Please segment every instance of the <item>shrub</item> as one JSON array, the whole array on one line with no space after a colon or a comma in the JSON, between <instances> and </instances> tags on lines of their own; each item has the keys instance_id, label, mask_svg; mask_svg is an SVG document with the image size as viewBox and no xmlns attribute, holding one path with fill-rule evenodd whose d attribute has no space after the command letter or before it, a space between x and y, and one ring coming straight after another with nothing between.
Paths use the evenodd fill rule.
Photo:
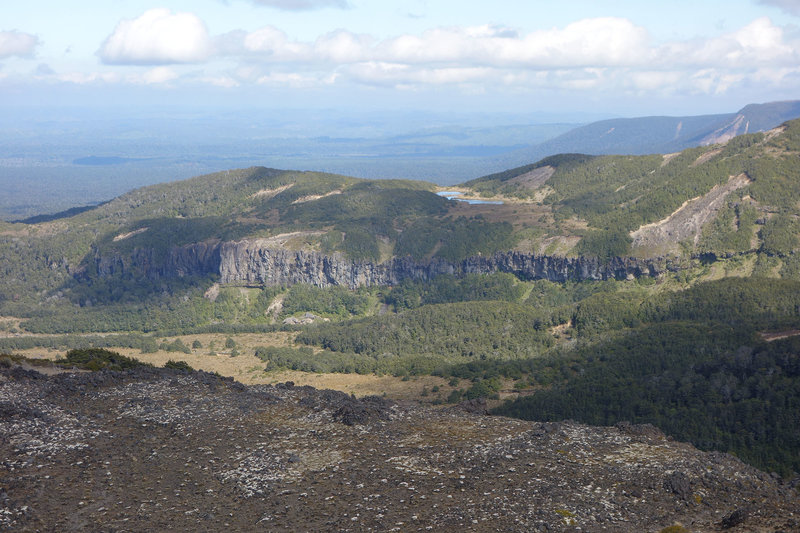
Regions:
<instances>
[{"instance_id":1,"label":"shrub","mask_svg":"<svg viewBox=\"0 0 800 533\"><path fill-rule=\"evenodd\" d=\"M95 371L103 369L112 370L124 370L144 366L153 366L132 358L124 356L119 353L99 348L90 348L86 349L75 349L67 352L65 358L56 360L56 363L62 366L70 366Z\"/></svg>"},{"instance_id":2,"label":"shrub","mask_svg":"<svg viewBox=\"0 0 800 533\"><path fill-rule=\"evenodd\" d=\"M169 360L165 363L164 368L166 368L190 372L194 370L189 364L184 361L177 361Z\"/></svg>"}]
</instances>

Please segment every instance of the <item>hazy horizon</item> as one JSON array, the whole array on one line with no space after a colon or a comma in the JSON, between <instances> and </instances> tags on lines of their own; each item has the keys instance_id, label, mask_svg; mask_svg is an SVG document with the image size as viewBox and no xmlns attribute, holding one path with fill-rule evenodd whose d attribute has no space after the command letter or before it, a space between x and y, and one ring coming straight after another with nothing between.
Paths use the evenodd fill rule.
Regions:
<instances>
[{"instance_id":1,"label":"hazy horizon","mask_svg":"<svg viewBox=\"0 0 800 533\"><path fill-rule=\"evenodd\" d=\"M748 104L797 99L800 91L800 5L794 0L747 0L643 4L634 0L610 1L573 0L565 4L500 0L490 3L421 0L374 2L362 0L166 0L155 5L145 0L87 1L78 6L52 0L5 5L0 33L0 184L5 192L0 209L6 218L73 207L76 197L90 203L106 200L135 186L184 178L225 168L253 165L346 172L363 177L410 177L452 184L496 168L482 162L487 157L538 143L580 124L613 117L709 115L734 112ZM74 163L88 157L117 158L120 164L91 167Z\"/></svg>"}]
</instances>

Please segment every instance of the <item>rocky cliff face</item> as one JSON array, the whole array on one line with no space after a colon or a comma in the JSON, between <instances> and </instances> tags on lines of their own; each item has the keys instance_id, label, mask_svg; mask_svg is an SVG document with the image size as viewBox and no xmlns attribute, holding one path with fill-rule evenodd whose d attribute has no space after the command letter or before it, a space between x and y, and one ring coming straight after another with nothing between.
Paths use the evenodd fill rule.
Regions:
<instances>
[{"instance_id":1,"label":"rocky cliff face","mask_svg":"<svg viewBox=\"0 0 800 533\"><path fill-rule=\"evenodd\" d=\"M219 273L220 265L220 242L201 242L183 246L170 248L163 256L148 248L136 248L130 255L126 256L118 253L108 254L96 253L94 261L97 274L104 277L111 276L115 274L141 276L145 276L152 279L198 275L213 275Z\"/></svg>"},{"instance_id":2,"label":"rocky cliff face","mask_svg":"<svg viewBox=\"0 0 800 533\"><path fill-rule=\"evenodd\" d=\"M340 255L325 255L313 252L297 251L261 247L257 241L224 242L220 249L220 276L223 283L243 282L264 285L290 285L298 283L307 283L322 287L340 285L351 287L396 284L406 279L427 280L442 274L461 275L471 273L507 272L524 279L546 279L552 281L625 279L629 277L655 276L665 268L662 262L617 258L606 264L594 258L573 258L538 256L516 252L497 253L491 256L476 256L454 263L438 259L427 261L416 261L409 257L398 257L383 263L350 260Z\"/></svg>"},{"instance_id":3,"label":"rocky cliff face","mask_svg":"<svg viewBox=\"0 0 800 533\"><path fill-rule=\"evenodd\" d=\"M273 286L306 283L321 287L339 285L354 288L361 286L393 285L407 279L427 280L443 274L462 275L472 273L508 272L527 280L544 279L552 281L623 279L657 275L667 267L663 261L620 258L604 263L594 258L570 258L532 255L518 252L497 253L491 256L476 256L454 263L439 259L417 261L409 257L397 257L383 263L353 260L339 254L327 255L310 251L299 251L267 246L259 239L234 242L200 243L170 249L163 258L156 257L152 250L138 248L128 258L117 254L108 256L98 255L95 259L96 272L103 277L119 273L126 275L142 275L153 279L197 275L219 275L221 283L242 283Z\"/></svg>"}]
</instances>

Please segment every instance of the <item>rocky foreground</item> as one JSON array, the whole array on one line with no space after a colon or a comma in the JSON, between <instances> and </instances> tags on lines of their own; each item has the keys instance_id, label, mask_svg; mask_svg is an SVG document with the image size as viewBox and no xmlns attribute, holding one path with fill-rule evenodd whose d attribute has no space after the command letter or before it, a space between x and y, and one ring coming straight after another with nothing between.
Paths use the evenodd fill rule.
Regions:
<instances>
[{"instance_id":1,"label":"rocky foreground","mask_svg":"<svg viewBox=\"0 0 800 533\"><path fill-rule=\"evenodd\" d=\"M471 414L459 409L430 409L372 398L358 400L341 393L288 385L249 387L205 373L142 368L126 372L67 373L49 376L14 365L0 370L0 530L53 531L657 531L679 524L691 531L800 531L800 498L792 488L726 454L701 452L689 445L672 441L650 426L591 427L572 423L535 423Z\"/></svg>"}]
</instances>

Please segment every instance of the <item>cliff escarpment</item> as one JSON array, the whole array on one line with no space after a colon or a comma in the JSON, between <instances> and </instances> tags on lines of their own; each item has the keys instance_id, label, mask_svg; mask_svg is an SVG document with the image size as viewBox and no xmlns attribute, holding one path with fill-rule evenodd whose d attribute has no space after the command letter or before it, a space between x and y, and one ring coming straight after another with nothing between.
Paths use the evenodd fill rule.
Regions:
<instances>
[{"instance_id":1,"label":"cliff escarpment","mask_svg":"<svg viewBox=\"0 0 800 533\"><path fill-rule=\"evenodd\" d=\"M363 286L394 285L404 280L429 280L440 275L447 274L459 276L472 273L506 272L527 280L542 279L560 282L566 281L622 279L657 275L666 268L664 261L627 258L615 258L608 262L589 257L572 258L534 255L513 251L498 253L488 256L473 256L458 262L435 259L419 261L409 257L396 257L381 263L350 259L341 254L328 255L313 251L293 250L268 246L263 240L254 239L234 242L207 242L172 248L159 256L149 249L136 249L127 257L121 254L95 255L95 267L98 275L104 277L115 275L138 275L153 279L201 275L219 276L221 283L240 283L271 286L305 283L321 287L338 285L353 288Z\"/></svg>"},{"instance_id":2,"label":"cliff escarpment","mask_svg":"<svg viewBox=\"0 0 800 533\"><path fill-rule=\"evenodd\" d=\"M321 287L340 285L355 288L361 286L394 285L404 280L427 280L443 274L460 275L475 273L507 272L527 280L544 279L552 281L625 279L629 277L654 276L663 270L664 266L654 261L645 261L627 258L615 258L606 264L595 258L580 257L574 258L540 256L510 251L487 256L473 256L458 262L451 262L440 259L417 261L410 257L396 257L382 263L352 260L338 254L328 255L312 252L260 247L258 241L224 242L220 249L220 275L222 283L249 283L263 285L292 285L298 283L307 283Z\"/></svg>"},{"instance_id":3,"label":"cliff escarpment","mask_svg":"<svg viewBox=\"0 0 800 533\"><path fill-rule=\"evenodd\" d=\"M115 251L111 253L96 252L94 256L94 270L100 277L109 277L115 275L139 277L143 276L152 279L177 277L215 275L220 272L220 243L215 241L197 243L181 246L174 246L161 253L152 248L136 248L127 254Z\"/></svg>"}]
</instances>

